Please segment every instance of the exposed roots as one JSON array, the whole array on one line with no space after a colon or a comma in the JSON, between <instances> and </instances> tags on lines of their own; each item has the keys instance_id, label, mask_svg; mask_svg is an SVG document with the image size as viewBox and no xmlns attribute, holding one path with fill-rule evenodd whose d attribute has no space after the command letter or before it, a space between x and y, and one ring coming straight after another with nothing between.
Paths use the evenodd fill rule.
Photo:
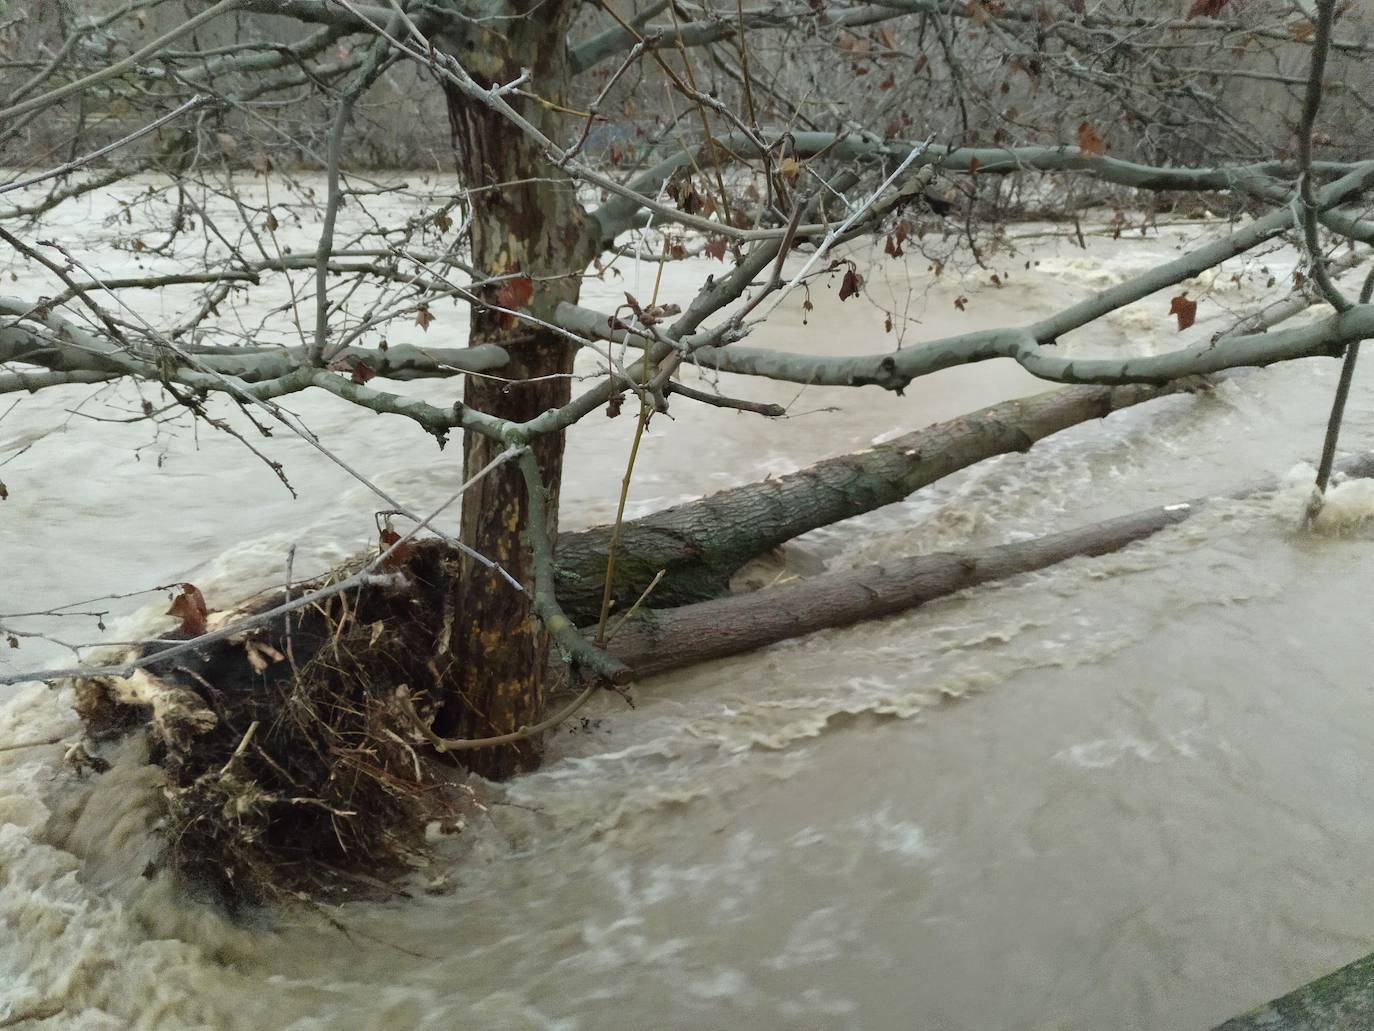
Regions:
<instances>
[{"instance_id":1,"label":"exposed roots","mask_svg":"<svg viewBox=\"0 0 1374 1031\"><path fill-rule=\"evenodd\" d=\"M446 674L454 613L449 609L456 559L444 546L414 546L391 585L369 586L334 595L273 623L123 678L98 678L77 683L78 709L94 737L117 735L146 724L153 743L152 758L167 773L166 861L194 884L234 906L300 898L341 898L385 891L424 858L426 825L456 828L473 798L453 759L435 755L416 731L413 714L396 703L396 688L404 684L422 719L433 717L430 688ZM281 605L286 593L279 588L215 618L220 624ZM349 575L347 568L326 579L292 588L293 598Z\"/></svg>"}]
</instances>

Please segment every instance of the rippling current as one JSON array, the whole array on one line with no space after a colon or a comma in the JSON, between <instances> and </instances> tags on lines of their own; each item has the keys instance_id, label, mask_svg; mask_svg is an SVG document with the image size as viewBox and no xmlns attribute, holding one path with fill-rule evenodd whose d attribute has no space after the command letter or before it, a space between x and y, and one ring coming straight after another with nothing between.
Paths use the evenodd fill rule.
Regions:
<instances>
[{"instance_id":1,"label":"rippling current","mask_svg":"<svg viewBox=\"0 0 1374 1031\"><path fill-rule=\"evenodd\" d=\"M1237 377L1211 393L1146 404L971 469L884 510L810 535L797 544L835 569L888 556L1016 540L1277 475L1285 486L1241 502L1225 502L1129 550L966 592L899 617L813 636L640 684L632 710L617 698L597 703L589 723L554 735L542 771L482 792L489 812L446 841L409 900L283 912L234 921L141 874L156 848L157 782L133 741L110 753L111 773L81 779L61 766L61 747L0 753L0 1026L69 1028L356 1029L1153 1029L1204 1028L1374 949L1373 697L1368 666L1374 491L1359 482L1340 487L1319 534L1296 531L1337 368L1316 359ZM300 576L367 546L375 506L368 492L297 440L267 441L302 496L296 501L236 443L205 429L91 422L81 416L137 405L131 390L92 403L88 387L26 397L0 424L0 473L12 496L0 505L0 611L22 611L190 579L220 606L280 578L292 543ZM999 361L937 374L897 396L722 379L725 392L789 404L793 417L775 422L680 401L651 431L633 484L632 514L785 470L1045 385ZM993 259L1005 286L864 253L870 290L911 314L905 343L1040 316L1173 256L1179 246L1221 226L1181 225L1119 241L1090 237L1087 253L1045 227L1022 227L1018 253ZM457 484L459 462L406 423L310 394L289 403L333 448L417 509L438 503ZM1154 352L1206 337L1265 299L1267 275L1291 272L1295 257L1279 251L1187 285L1200 302L1198 326L1180 335L1158 295L1062 342L1070 353ZM570 433L563 522L569 528L610 519L633 424L596 415ZM819 289L806 326L794 297L755 342L796 350L865 353L891 346L879 310L839 298ZM0 744L78 729L66 695L30 685L0 700ZM105 271L130 267L107 196L48 231L82 243ZM116 601L103 638L122 640L160 626L163 594ZM603 308L651 292L652 268L622 263L624 279L590 284L583 296ZM1343 442L1352 450L1374 442L1374 402L1359 376ZM445 306L420 342L461 343L465 312ZM65 661L59 648L27 641L0 670ZM665 295L684 301L709 261L671 270ZM103 637L88 620L29 624L81 642ZM9 290L34 296L46 289L34 269L15 264ZM458 387L425 381L404 388L440 401ZM145 310L169 318L188 297L174 294Z\"/></svg>"}]
</instances>

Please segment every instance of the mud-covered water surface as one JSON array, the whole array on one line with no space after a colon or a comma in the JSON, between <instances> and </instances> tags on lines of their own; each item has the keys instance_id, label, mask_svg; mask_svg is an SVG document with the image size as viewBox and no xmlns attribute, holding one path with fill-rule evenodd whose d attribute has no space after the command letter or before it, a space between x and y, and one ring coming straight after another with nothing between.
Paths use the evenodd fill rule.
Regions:
<instances>
[{"instance_id":1,"label":"mud-covered water surface","mask_svg":"<svg viewBox=\"0 0 1374 1031\"><path fill-rule=\"evenodd\" d=\"M1368 673L1371 491L1357 483L1340 488L1322 534L1298 534L1305 461L1316 455L1336 363L1308 360L1121 413L961 474L907 501L800 542L833 567L954 546L1009 541L1278 474L1289 486L1242 502L1225 502L1137 547L956 596L901 617L820 635L641 684L634 710L609 697L553 739L543 771L482 792L489 812L446 841L409 899L229 918L144 872L157 849L157 779L131 742L109 753L110 773L79 778L62 766L60 746L0 755L0 1025L58 1028L1104 1028L1203 1028L1374 948L1374 826L1367 775L1374 760L1374 701ZM373 496L303 444L279 434L265 444L302 495L295 501L240 445L209 430L93 422L71 412L110 413L85 387L27 397L0 425L2 471L11 496L0 507L5 612L189 579L220 605L280 579L293 542L297 576L317 572L373 540ZM726 392L791 404L792 418L773 423L680 400L647 438L630 503L635 513L780 471L1043 386L1001 361L939 374L895 395L722 380ZM946 333L1035 317L1147 268L1214 227L1187 225L1078 248L1061 236L1037 235L993 261L1005 288L979 274L933 280L918 259L868 268L869 289L910 308L906 347ZM289 403L339 453L418 509L439 503L458 483L458 458L407 424L308 394ZM1165 350L1224 328L1294 267L1282 251L1188 286L1200 301L1198 326L1180 335L1158 295L1061 344L1079 354ZM756 341L790 349L866 353L892 346L879 310L837 296L817 289L806 327L795 296ZM610 518L633 424L596 415L570 434L564 526ZM119 198L105 197L46 233L87 247L103 271L129 270L128 226L104 224ZM77 729L62 694L21 686L0 707L0 743ZM118 641L164 624L165 594L114 601L104 636ZM652 292L652 269L622 262L625 280L589 284L584 297L603 307ZM441 306L431 327L391 333L391 341L461 342L463 310ZM1374 442L1374 405L1361 376L1346 429L1351 449ZM64 659L59 649L32 641L4 656L6 671ZM664 296L685 301L705 261L669 271ZM88 620L29 624L83 642L102 636ZM30 268L4 289L35 296L47 289ZM425 381L403 388L442 401L458 384ZM148 315L172 316L184 296L149 301ZM397 211L423 201L396 193Z\"/></svg>"}]
</instances>

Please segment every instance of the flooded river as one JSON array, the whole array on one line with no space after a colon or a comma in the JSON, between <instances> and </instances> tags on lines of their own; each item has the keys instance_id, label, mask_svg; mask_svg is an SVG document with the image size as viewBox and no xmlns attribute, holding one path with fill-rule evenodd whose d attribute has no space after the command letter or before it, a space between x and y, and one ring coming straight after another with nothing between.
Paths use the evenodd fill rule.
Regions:
<instances>
[{"instance_id":1,"label":"flooded river","mask_svg":"<svg viewBox=\"0 0 1374 1031\"><path fill-rule=\"evenodd\" d=\"M1274 493L1220 505L1127 551L980 588L896 618L814 636L640 684L631 710L615 697L595 704L591 723L554 734L543 770L483 793L490 811L440 848L432 883L408 900L281 913L235 922L141 875L155 847L156 781L129 745L106 776L79 781L62 770L60 746L0 754L0 1026L69 1028L372 1029L1156 1029L1205 1028L1374 948L1374 812L1368 787L1374 754L1368 603L1374 548L1358 521L1374 504L1364 485L1343 486L1322 534L1295 531L1338 368L1316 359L1238 377L1211 393L1145 404L964 472L899 504L800 541L833 568L936 549L1012 541L1277 475L1289 485ZM0 611L24 611L190 579L217 605L281 579L292 543L297 576L317 572L373 540L374 497L303 443L278 434L262 446L285 466L299 501L236 442L210 430L88 420L138 405L131 388L97 403L87 387L28 396L0 422L0 468L11 498L0 504ZM789 404L792 417L774 422L679 400L650 433L631 495L632 514L803 465L982 405L1047 388L1005 361L937 374L898 397L876 390L809 389L723 378L725 392ZM1077 245L1039 226L989 270L931 278L924 261L862 253L873 293L910 305L906 347L946 333L1039 317L1160 262L1217 226L1190 225ZM416 509L437 504L458 482L458 461L409 424L311 394L288 402L330 446ZM1153 352L1209 336L1263 300L1269 273L1284 281L1296 258L1281 251L1190 285L1199 325L1180 335L1158 295L1060 343L1074 354ZM835 294L817 289L807 326L794 296L754 342L796 350L867 353L891 346L880 310ZM564 527L610 519L633 424L596 415L570 433ZM0 703L0 744L76 729L65 695L27 685ZM89 619L25 623L71 640L122 639L157 625L163 593L110 602L103 636ZM103 271L126 267L105 196L44 232L82 245ZM625 289L647 297L653 268L622 261L625 280L588 284L585 303L613 308ZM1374 398L1360 375L1346 427L1350 449L1374 442ZM5 672L66 660L58 647L32 641L4 655ZM420 342L461 343L464 310L444 304ZM6 293L53 292L35 270L0 258ZM710 261L672 268L664 294L683 302ZM420 381L403 389L444 401L458 384ZM172 317L185 294L148 302L148 316Z\"/></svg>"}]
</instances>

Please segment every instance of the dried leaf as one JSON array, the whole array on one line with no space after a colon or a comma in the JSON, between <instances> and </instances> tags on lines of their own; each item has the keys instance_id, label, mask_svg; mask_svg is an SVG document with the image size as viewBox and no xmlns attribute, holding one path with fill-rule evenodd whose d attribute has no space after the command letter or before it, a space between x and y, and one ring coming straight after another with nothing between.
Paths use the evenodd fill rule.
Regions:
<instances>
[{"instance_id":1,"label":"dried leaf","mask_svg":"<svg viewBox=\"0 0 1374 1031\"><path fill-rule=\"evenodd\" d=\"M350 379L355 384L364 384L376 376L376 372L364 360L358 360L353 364Z\"/></svg>"},{"instance_id":2,"label":"dried leaf","mask_svg":"<svg viewBox=\"0 0 1374 1031\"><path fill-rule=\"evenodd\" d=\"M1195 0L1186 16L1186 21L1199 17L1217 18L1229 0Z\"/></svg>"},{"instance_id":3,"label":"dried leaf","mask_svg":"<svg viewBox=\"0 0 1374 1031\"><path fill-rule=\"evenodd\" d=\"M1077 135L1079 148L1083 153L1094 156L1100 156L1105 153L1105 143L1088 122L1084 120L1078 128Z\"/></svg>"},{"instance_id":4,"label":"dried leaf","mask_svg":"<svg viewBox=\"0 0 1374 1031\"><path fill-rule=\"evenodd\" d=\"M7 489L3 481L0 481L0 501L8 500L9 494Z\"/></svg>"},{"instance_id":5,"label":"dried leaf","mask_svg":"<svg viewBox=\"0 0 1374 1031\"><path fill-rule=\"evenodd\" d=\"M786 157L779 164L779 171L784 177L795 180L799 174L801 167L801 163L796 157Z\"/></svg>"},{"instance_id":6,"label":"dried leaf","mask_svg":"<svg viewBox=\"0 0 1374 1031\"><path fill-rule=\"evenodd\" d=\"M879 85L879 90L889 90L895 86L895 73L889 72L888 76Z\"/></svg>"},{"instance_id":7,"label":"dried leaf","mask_svg":"<svg viewBox=\"0 0 1374 1031\"><path fill-rule=\"evenodd\" d=\"M891 333L893 329L893 324L891 315L887 315L885 318L885 333Z\"/></svg>"},{"instance_id":8,"label":"dried leaf","mask_svg":"<svg viewBox=\"0 0 1374 1031\"><path fill-rule=\"evenodd\" d=\"M972 176L976 175L980 165L979 159L975 156L970 161L968 169L968 174Z\"/></svg>"},{"instance_id":9,"label":"dried leaf","mask_svg":"<svg viewBox=\"0 0 1374 1031\"><path fill-rule=\"evenodd\" d=\"M607 404L606 415L609 418L617 418L621 413L625 400L625 396L624 392L617 392L610 397Z\"/></svg>"},{"instance_id":10,"label":"dried leaf","mask_svg":"<svg viewBox=\"0 0 1374 1031\"><path fill-rule=\"evenodd\" d=\"M891 26L884 25L878 32L879 40L884 48L890 51L899 49L897 37Z\"/></svg>"},{"instance_id":11,"label":"dried leaf","mask_svg":"<svg viewBox=\"0 0 1374 1031\"><path fill-rule=\"evenodd\" d=\"M863 284L863 279L851 266L844 275L839 293L839 300L844 301L850 297L858 295Z\"/></svg>"},{"instance_id":12,"label":"dried leaf","mask_svg":"<svg viewBox=\"0 0 1374 1031\"><path fill-rule=\"evenodd\" d=\"M1180 294L1171 300L1170 314L1176 315L1179 331L1186 330L1194 324L1197 310L1197 302L1188 298L1186 294Z\"/></svg>"},{"instance_id":13,"label":"dried leaf","mask_svg":"<svg viewBox=\"0 0 1374 1031\"><path fill-rule=\"evenodd\" d=\"M452 219L446 211L440 210L431 219L432 223L440 233L447 233L452 226Z\"/></svg>"},{"instance_id":14,"label":"dried leaf","mask_svg":"<svg viewBox=\"0 0 1374 1031\"><path fill-rule=\"evenodd\" d=\"M275 233L279 227L279 223L274 213L269 211L264 224L268 232Z\"/></svg>"},{"instance_id":15,"label":"dried leaf","mask_svg":"<svg viewBox=\"0 0 1374 1031\"><path fill-rule=\"evenodd\" d=\"M404 565L411 553L412 548L411 541L399 545L387 558L382 565L389 570L394 570ZM383 554L394 545L401 541L401 535L389 525L382 529L379 535L379 554Z\"/></svg>"},{"instance_id":16,"label":"dried leaf","mask_svg":"<svg viewBox=\"0 0 1374 1031\"><path fill-rule=\"evenodd\" d=\"M1289 35L1295 42L1305 42L1311 38L1316 32L1316 27L1315 23L1309 20L1293 23L1288 26Z\"/></svg>"},{"instance_id":17,"label":"dried leaf","mask_svg":"<svg viewBox=\"0 0 1374 1031\"><path fill-rule=\"evenodd\" d=\"M227 155L233 155L237 149L237 142L233 136L227 133L221 132L216 132L215 136L218 143L223 152Z\"/></svg>"},{"instance_id":18,"label":"dried leaf","mask_svg":"<svg viewBox=\"0 0 1374 1031\"><path fill-rule=\"evenodd\" d=\"M961 295L953 301L955 307L960 311L965 311L969 300L967 296Z\"/></svg>"},{"instance_id":19,"label":"dried leaf","mask_svg":"<svg viewBox=\"0 0 1374 1031\"><path fill-rule=\"evenodd\" d=\"M416 323L422 330L427 331L429 325L436 320L436 316L430 311L427 304L421 304L417 310L416 315Z\"/></svg>"},{"instance_id":20,"label":"dried leaf","mask_svg":"<svg viewBox=\"0 0 1374 1031\"><path fill-rule=\"evenodd\" d=\"M180 629L189 636L198 637L206 632L208 610L203 596L199 589L189 583L180 583L181 593L174 598L166 614L178 618L181 622Z\"/></svg>"},{"instance_id":21,"label":"dried leaf","mask_svg":"<svg viewBox=\"0 0 1374 1031\"><path fill-rule=\"evenodd\" d=\"M707 242L704 248L704 255L714 258L723 262L727 248L727 244L724 237L712 237Z\"/></svg>"},{"instance_id":22,"label":"dried leaf","mask_svg":"<svg viewBox=\"0 0 1374 1031\"><path fill-rule=\"evenodd\" d=\"M894 258L901 257L904 253L901 245L901 241L895 233L889 233L886 238L884 250L887 255Z\"/></svg>"},{"instance_id":23,"label":"dried leaf","mask_svg":"<svg viewBox=\"0 0 1374 1031\"><path fill-rule=\"evenodd\" d=\"M681 174L673 176L665 185L665 193L674 200L678 208L688 214L695 214L701 206L702 201L693 184L689 174Z\"/></svg>"}]
</instances>

